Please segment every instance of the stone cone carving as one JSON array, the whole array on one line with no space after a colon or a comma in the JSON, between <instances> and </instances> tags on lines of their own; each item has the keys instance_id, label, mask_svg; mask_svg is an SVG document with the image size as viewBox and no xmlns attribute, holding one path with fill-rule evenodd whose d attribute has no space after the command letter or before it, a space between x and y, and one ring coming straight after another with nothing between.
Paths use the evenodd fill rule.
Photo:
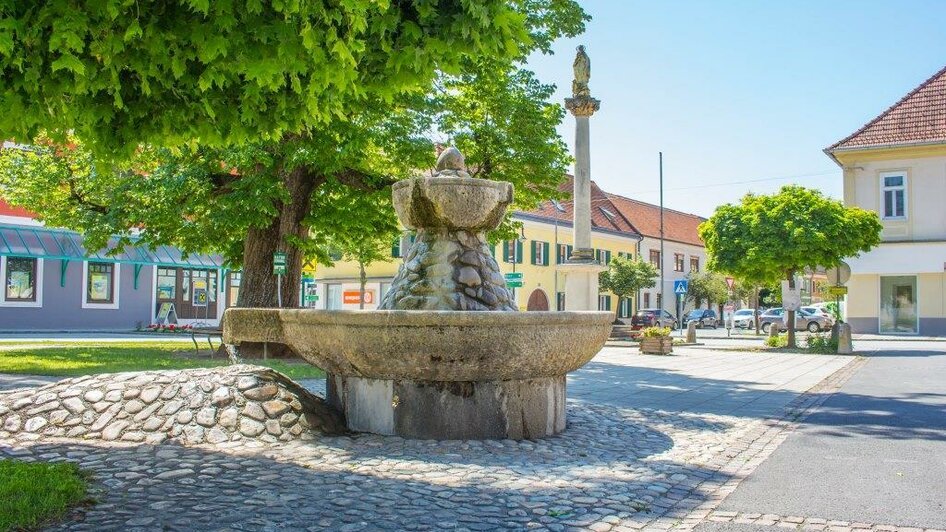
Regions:
<instances>
[{"instance_id":1,"label":"stone cone carving","mask_svg":"<svg viewBox=\"0 0 946 532\"><path fill-rule=\"evenodd\" d=\"M485 236L486 231L497 228L513 198L512 184L471 178L464 168L464 156L455 148L449 148L440 154L434 176L417 178L400 182L393 186L394 203L401 223L418 233L379 309L388 310L517 311L498 266L492 255Z\"/></svg>"}]
</instances>

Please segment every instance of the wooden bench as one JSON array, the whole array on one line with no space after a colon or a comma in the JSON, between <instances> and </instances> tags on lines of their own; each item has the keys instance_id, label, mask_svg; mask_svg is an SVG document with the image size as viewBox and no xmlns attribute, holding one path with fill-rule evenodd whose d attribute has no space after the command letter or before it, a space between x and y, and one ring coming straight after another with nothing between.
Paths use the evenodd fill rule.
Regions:
<instances>
[{"instance_id":1,"label":"wooden bench","mask_svg":"<svg viewBox=\"0 0 946 532\"><path fill-rule=\"evenodd\" d=\"M199 345L197 339L197 335L204 335L211 351L210 357L213 358L214 354L219 347L219 346L215 348L212 342L212 338L215 336L219 338L222 345L222 329L211 327L196 327L191 329L190 328L191 338L195 347L195 354L199 354Z\"/></svg>"}]
</instances>

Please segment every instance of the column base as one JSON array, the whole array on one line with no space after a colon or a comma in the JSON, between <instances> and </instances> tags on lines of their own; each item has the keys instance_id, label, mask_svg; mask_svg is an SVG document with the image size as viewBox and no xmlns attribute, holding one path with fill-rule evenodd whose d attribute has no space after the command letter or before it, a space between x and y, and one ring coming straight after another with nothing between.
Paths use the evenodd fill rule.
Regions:
<instances>
[{"instance_id":1,"label":"column base","mask_svg":"<svg viewBox=\"0 0 946 532\"><path fill-rule=\"evenodd\" d=\"M556 434L565 429L565 376L503 381L464 382L389 380L327 375L327 400L345 414L349 430L416 439L534 439Z\"/></svg>"},{"instance_id":2,"label":"column base","mask_svg":"<svg viewBox=\"0 0 946 532\"><path fill-rule=\"evenodd\" d=\"M599 283L598 274L608 268L592 258L591 260L574 260L570 259L561 265L561 269L565 274L565 311L598 311Z\"/></svg>"}]
</instances>

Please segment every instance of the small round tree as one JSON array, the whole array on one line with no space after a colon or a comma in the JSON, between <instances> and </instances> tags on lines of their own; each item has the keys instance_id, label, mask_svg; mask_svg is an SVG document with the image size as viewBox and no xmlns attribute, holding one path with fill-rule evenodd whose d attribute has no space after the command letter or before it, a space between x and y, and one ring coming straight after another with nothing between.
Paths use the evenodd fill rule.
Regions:
<instances>
[{"instance_id":1,"label":"small round tree","mask_svg":"<svg viewBox=\"0 0 946 532\"><path fill-rule=\"evenodd\" d=\"M608 269L599 274L599 283L601 290L609 291L620 298L634 297L640 289L655 287L658 274L656 268L651 264L635 258L617 256L610 261ZM620 303L616 307L615 322L617 319L617 314L620 310Z\"/></svg>"},{"instance_id":2,"label":"small round tree","mask_svg":"<svg viewBox=\"0 0 946 532\"><path fill-rule=\"evenodd\" d=\"M706 246L710 268L745 279L774 281L778 279L786 279L791 288L795 288L795 274L807 268L834 267L844 259L868 251L880 242L881 225L876 213L853 207L846 207L839 201L826 197L819 191L797 186L785 186L777 194L767 195L746 194L739 204L728 204L718 207L712 217L700 226L699 233ZM788 346L796 347L794 328L795 311L788 311Z\"/></svg>"}]
</instances>

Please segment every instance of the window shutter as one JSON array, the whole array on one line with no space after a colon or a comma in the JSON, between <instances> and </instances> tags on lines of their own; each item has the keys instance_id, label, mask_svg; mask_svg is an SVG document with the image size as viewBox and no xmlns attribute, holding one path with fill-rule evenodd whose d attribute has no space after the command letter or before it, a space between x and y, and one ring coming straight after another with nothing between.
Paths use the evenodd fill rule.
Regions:
<instances>
[{"instance_id":1,"label":"window shutter","mask_svg":"<svg viewBox=\"0 0 946 532\"><path fill-rule=\"evenodd\" d=\"M514 253L511 241L503 241L503 261L509 263L513 262L512 258Z\"/></svg>"},{"instance_id":2,"label":"window shutter","mask_svg":"<svg viewBox=\"0 0 946 532\"><path fill-rule=\"evenodd\" d=\"M521 264L523 261L523 245L521 241L517 240L515 242L515 262Z\"/></svg>"},{"instance_id":3,"label":"window shutter","mask_svg":"<svg viewBox=\"0 0 946 532\"><path fill-rule=\"evenodd\" d=\"M394 241L392 245L391 256L394 258L401 258L401 251L400 249L401 239L399 235Z\"/></svg>"},{"instance_id":4,"label":"window shutter","mask_svg":"<svg viewBox=\"0 0 946 532\"><path fill-rule=\"evenodd\" d=\"M543 265L548 267L549 263L549 258L550 244L546 242L542 244L544 253L543 254Z\"/></svg>"},{"instance_id":5,"label":"window shutter","mask_svg":"<svg viewBox=\"0 0 946 532\"><path fill-rule=\"evenodd\" d=\"M540 243L536 241L531 241L530 244L531 260L531 264L535 265L539 263L537 263L537 247Z\"/></svg>"}]
</instances>

